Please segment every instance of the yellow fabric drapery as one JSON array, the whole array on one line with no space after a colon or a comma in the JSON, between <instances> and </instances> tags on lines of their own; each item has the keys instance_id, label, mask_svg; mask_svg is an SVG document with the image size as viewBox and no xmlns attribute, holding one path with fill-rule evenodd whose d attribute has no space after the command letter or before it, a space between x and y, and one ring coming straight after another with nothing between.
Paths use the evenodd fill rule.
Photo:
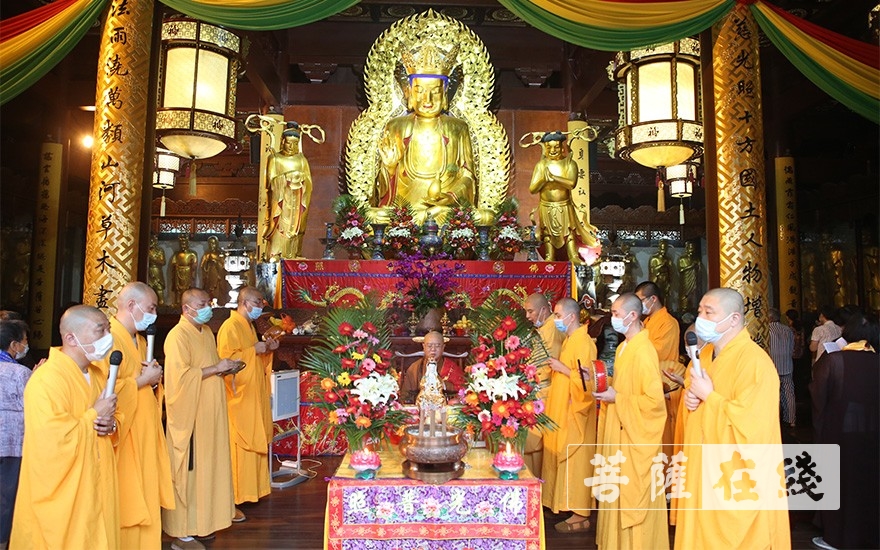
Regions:
<instances>
[{"instance_id":1,"label":"yellow fabric drapery","mask_svg":"<svg viewBox=\"0 0 880 550\"><path fill-rule=\"evenodd\" d=\"M725 0L686 0L663 2L626 2L602 0L530 0L533 4L557 16L576 23L609 28L634 29L663 26L679 23L695 18L725 3Z\"/></svg>"},{"instance_id":2,"label":"yellow fabric drapery","mask_svg":"<svg viewBox=\"0 0 880 550\"><path fill-rule=\"evenodd\" d=\"M10 39L0 43L0 66L6 67L19 61L38 47L51 39L57 34L66 28L77 15L86 10L88 6L96 2L103 3L107 0L78 0L59 14L38 25L32 29Z\"/></svg>"}]
</instances>

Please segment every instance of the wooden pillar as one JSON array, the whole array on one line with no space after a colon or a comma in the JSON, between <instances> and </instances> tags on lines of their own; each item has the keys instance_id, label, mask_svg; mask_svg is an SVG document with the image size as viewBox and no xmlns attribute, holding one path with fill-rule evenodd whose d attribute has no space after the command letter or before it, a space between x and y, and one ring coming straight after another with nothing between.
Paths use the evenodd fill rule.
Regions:
<instances>
[{"instance_id":1,"label":"wooden pillar","mask_svg":"<svg viewBox=\"0 0 880 550\"><path fill-rule=\"evenodd\" d=\"M115 303L116 294L128 282L136 278L138 270L138 247L140 234L145 163L144 153L150 93L150 70L154 0L113 0L107 9L99 51L93 152L92 157L84 269L83 302L113 313L108 306Z\"/></svg>"},{"instance_id":2,"label":"wooden pillar","mask_svg":"<svg viewBox=\"0 0 880 550\"><path fill-rule=\"evenodd\" d=\"M713 50L713 83L715 107L715 133L717 168L717 199L720 285L738 290L745 300L746 322L753 339L765 348L769 345L767 309L770 305L767 217L762 104L757 25L746 4L737 4L720 24ZM713 207L707 201L707 210Z\"/></svg>"}]
</instances>

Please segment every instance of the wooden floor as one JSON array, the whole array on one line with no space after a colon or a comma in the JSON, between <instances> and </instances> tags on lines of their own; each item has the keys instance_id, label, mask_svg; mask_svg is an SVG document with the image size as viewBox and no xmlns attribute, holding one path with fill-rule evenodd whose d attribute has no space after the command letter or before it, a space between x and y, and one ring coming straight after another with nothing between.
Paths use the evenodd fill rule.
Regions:
<instances>
[{"instance_id":1,"label":"wooden floor","mask_svg":"<svg viewBox=\"0 0 880 550\"><path fill-rule=\"evenodd\" d=\"M248 521L234 525L228 529L217 533L215 539L204 543L208 549L279 549L320 550L322 546L324 514L326 499L327 478L332 475L340 462L340 457L321 457L312 460L304 458L304 466L314 472L314 478L296 486L281 490L277 490L257 504L240 506ZM548 550L589 549L595 548L595 526L583 532L572 534L563 534L555 532L553 525L567 516L555 516L545 509L546 542ZM813 513L803 512L792 512L790 516L792 527L792 548L797 549L812 549L811 539L822 534L810 522ZM163 549L170 549L171 539L165 536ZM673 540L674 532L670 529L670 544ZM430 548L443 549L439 544ZM591 519L595 525L595 512Z\"/></svg>"}]
</instances>

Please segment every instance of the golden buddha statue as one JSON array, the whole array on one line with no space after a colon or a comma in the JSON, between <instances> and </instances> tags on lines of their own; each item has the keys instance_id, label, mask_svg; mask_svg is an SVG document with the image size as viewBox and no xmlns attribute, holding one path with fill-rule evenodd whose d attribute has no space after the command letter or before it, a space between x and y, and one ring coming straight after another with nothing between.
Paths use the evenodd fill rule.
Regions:
<instances>
[{"instance_id":1,"label":"golden buddha statue","mask_svg":"<svg viewBox=\"0 0 880 550\"><path fill-rule=\"evenodd\" d=\"M223 258L219 246L219 240L215 235L208 238L208 246L202 257L201 264L201 287L209 294L212 299L216 299L218 303L225 304L227 300L226 292L224 292L223 285L225 281L225 271Z\"/></svg>"},{"instance_id":2,"label":"golden buddha statue","mask_svg":"<svg viewBox=\"0 0 880 550\"><path fill-rule=\"evenodd\" d=\"M179 237L179 249L171 259L172 281L172 289L174 293L174 305L181 305L181 298L183 293L194 286L196 271L198 267L198 261L197 254L189 248L189 236L182 233Z\"/></svg>"},{"instance_id":3,"label":"golden buddha statue","mask_svg":"<svg viewBox=\"0 0 880 550\"><path fill-rule=\"evenodd\" d=\"M288 122L286 129L282 132L280 150L272 150L268 159L266 171L266 178L269 194L269 214L267 218L267 228L263 238L267 243L266 251L269 258L301 258L302 242L305 231L312 190L312 179L308 162L301 150L301 133L299 125L295 122Z\"/></svg>"},{"instance_id":4,"label":"golden buddha statue","mask_svg":"<svg viewBox=\"0 0 880 550\"><path fill-rule=\"evenodd\" d=\"M405 202L412 206L416 223L421 225L430 213L441 224L457 205L467 203L475 207L478 224L488 225L507 194L510 165L510 146L504 128L490 110L495 75L486 48L477 36L459 21L429 10L400 20L378 38L371 49L365 68L365 90L369 105L351 125L345 151L347 190L357 204L370 207L371 221L388 223L394 201Z\"/></svg>"},{"instance_id":5,"label":"golden buddha statue","mask_svg":"<svg viewBox=\"0 0 880 550\"><path fill-rule=\"evenodd\" d=\"M701 268L700 258L695 255L695 247L693 242L686 242L684 254L678 259L679 283L679 293L678 300L679 312L695 311L698 303L698 285Z\"/></svg>"},{"instance_id":6,"label":"golden buddha statue","mask_svg":"<svg viewBox=\"0 0 880 550\"><path fill-rule=\"evenodd\" d=\"M148 284L155 292L158 298L157 302L159 306L165 304L165 292L166 286L164 270L166 259L165 253L158 243L158 239L156 235L151 235L149 244L148 257Z\"/></svg>"},{"instance_id":7,"label":"golden buddha statue","mask_svg":"<svg viewBox=\"0 0 880 550\"><path fill-rule=\"evenodd\" d=\"M390 206L395 199L402 199L413 207L416 223L421 224L429 213L441 224L453 206L461 203L474 204L476 179L473 169L474 161L469 128L467 122L448 114L448 74L457 54L457 45L450 52L444 52L429 42L413 52L404 52L403 59L408 76L408 86L405 93L408 111L405 115L393 118L387 123L379 143L380 168L377 180L376 205L381 207Z\"/></svg>"},{"instance_id":8,"label":"golden buddha statue","mask_svg":"<svg viewBox=\"0 0 880 550\"><path fill-rule=\"evenodd\" d=\"M666 303L671 303L671 260L667 254L668 246L666 240L661 240L658 244L657 250L651 257L649 261L649 280L655 283L662 291Z\"/></svg>"}]
</instances>

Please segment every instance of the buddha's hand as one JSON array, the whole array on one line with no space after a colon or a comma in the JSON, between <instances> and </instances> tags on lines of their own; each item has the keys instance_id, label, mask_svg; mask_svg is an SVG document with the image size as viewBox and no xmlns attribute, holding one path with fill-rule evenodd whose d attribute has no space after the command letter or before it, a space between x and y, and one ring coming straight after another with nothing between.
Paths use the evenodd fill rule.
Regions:
<instances>
[{"instance_id":1,"label":"buddha's hand","mask_svg":"<svg viewBox=\"0 0 880 550\"><path fill-rule=\"evenodd\" d=\"M379 142L379 152L382 163L387 167L395 167L400 160L401 154L396 145L394 137L386 129L383 133L382 137Z\"/></svg>"},{"instance_id":2,"label":"buddha's hand","mask_svg":"<svg viewBox=\"0 0 880 550\"><path fill-rule=\"evenodd\" d=\"M432 182L428 188L427 193L427 200L430 202L435 203L441 198L442 190L442 185L440 177L436 177Z\"/></svg>"}]
</instances>

